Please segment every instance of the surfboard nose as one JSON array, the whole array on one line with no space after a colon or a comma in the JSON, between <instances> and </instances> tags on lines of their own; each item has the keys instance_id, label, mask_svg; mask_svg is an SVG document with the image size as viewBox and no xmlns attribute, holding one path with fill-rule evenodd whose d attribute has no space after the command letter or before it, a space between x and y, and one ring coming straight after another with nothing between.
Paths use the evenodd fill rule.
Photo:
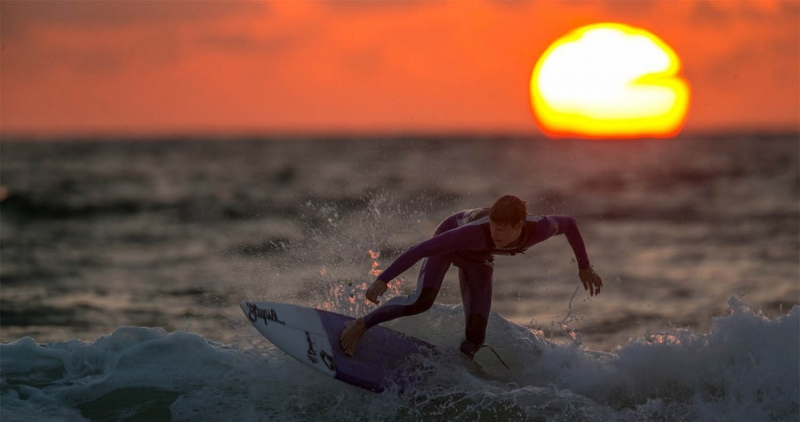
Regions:
<instances>
[{"instance_id":1,"label":"surfboard nose","mask_svg":"<svg viewBox=\"0 0 800 422\"><path fill-rule=\"evenodd\" d=\"M248 301L244 301L239 303L240 307L245 315L246 315L251 322L255 322L257 318L256 317L255 310L259 308L253 303Z\"/></svg>"},{"instance_id":2,"label":"surfboard nose","mask_svg":"<svg viewBox=\"0 0 800 422\"><path fill-rule=\"evenodd\" d=\"M239 303L240 307L245 314L246 315L248 314L249 310L248 306L248 302L244 301Z\"/></svg>"}]
</instances>

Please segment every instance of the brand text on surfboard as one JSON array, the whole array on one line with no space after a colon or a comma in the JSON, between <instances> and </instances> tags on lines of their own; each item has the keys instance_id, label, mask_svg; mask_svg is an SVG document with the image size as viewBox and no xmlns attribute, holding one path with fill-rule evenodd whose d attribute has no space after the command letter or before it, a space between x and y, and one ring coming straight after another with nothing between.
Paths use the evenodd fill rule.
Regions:
<instances>
[{"instance_id":1,"label":"brand text on surfboard","mask_svg":"<svg viewBox=\"0 0 800 422\"><path fill-rule=\"evenodd\" d=\"M285 322L278 319L277 314L274 309L261 309L255 304L249 302L245 302L249 310L248 317L253 323L260 318L263 320L265 325L268 325L268 321L276 322L281 324L285 324Z\"/></svg>"}]
</instances>

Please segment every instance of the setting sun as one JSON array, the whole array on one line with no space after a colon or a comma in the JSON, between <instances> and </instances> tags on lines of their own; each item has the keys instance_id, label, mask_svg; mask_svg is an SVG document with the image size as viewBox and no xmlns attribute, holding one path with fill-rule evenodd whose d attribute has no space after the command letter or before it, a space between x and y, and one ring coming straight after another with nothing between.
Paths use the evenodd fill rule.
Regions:
<instances>
[{"instance_id":1,"label":"setting sun","mask_svg":"<svg viewBox=\"0 0 800 422\"><path fill-rule=\"evenodd\" d=\"M689 85L680 74L680 60L673 50L656 36L645 30L615 23L602 23L577 29L553 43L540 58L534 69L530 83L531 102L536 121L546 135L553 137L612 138L671 137L680 131L686 118L689 102Z\"/></svg>"}]
</instances>

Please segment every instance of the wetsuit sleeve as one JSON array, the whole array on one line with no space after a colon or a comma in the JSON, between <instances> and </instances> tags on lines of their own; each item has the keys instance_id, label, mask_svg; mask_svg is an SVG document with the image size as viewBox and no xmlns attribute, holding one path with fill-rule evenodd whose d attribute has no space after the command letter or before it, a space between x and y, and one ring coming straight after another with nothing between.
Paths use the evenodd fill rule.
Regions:
<instances>
[{"instance_id":1,"label":"wetsuit sleeve","mask_svg":"<svg viewBox=\"0 0 800 422\"><path fill-rule=\"evenodd\" d=\"M447 231L417 245L409 249L401 255L382 273L376 278L387 283L407 270L417 262L422 259L427 257L441 255L459 250L483 250L487 248L486 241L482 229L477 225L472 226L466 226Z\"/></svg>"},{"instance_id":2,"label":"wetsuit sleeve","mask_svg":"<svg viewBox=\"0 0 800 422\"><path fill-rule=\"evenodd\" d=\"M577 225L576 221L573 217L565 216L547 216L546 218L552 222L554 227L554 231L551 236L562 234L565 235L574 253L580 269L590 268L590 264L583 239Z\"/></svg>"}]
</instances>

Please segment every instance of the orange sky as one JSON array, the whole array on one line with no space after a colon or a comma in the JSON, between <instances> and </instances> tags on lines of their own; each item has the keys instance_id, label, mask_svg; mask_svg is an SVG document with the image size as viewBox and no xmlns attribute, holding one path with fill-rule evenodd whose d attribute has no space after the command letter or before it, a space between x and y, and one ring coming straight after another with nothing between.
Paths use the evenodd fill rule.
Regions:
<instances>
[{"instance_id":1,"label":"orange sky","mask_svg":"<svg viewBox=\"0 0 800 422\"><path fill-rule=\"evenodd\" d=\"M0 6L0 130L4 134L171 134L303 132L417 132L468 131L538 132L530 110L528 83L536 61L552 42L577 27L609 20L647 29L663 39L683 60L683 73L692 85L692 99L685 130L800 129L800 1L593 0L493 1L486 0L397 2L313 1L236 2L224 1L1 1Z\"/></svg>"}]
</instances>

